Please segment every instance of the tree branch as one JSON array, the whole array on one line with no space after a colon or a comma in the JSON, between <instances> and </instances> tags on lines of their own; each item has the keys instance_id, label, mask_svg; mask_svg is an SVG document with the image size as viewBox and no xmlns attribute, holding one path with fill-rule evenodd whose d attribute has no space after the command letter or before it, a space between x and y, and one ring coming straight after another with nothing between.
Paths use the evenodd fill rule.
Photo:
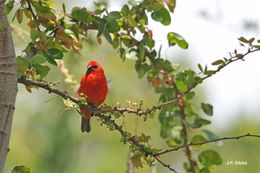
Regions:
<instances>
[{"instance_id":1,"label":"tree branch","mask_svg":"<svg viewBox=\"0 0 260 173\"><path fill-rule=\"evenodd\" d=\"M172 168L171 167L169 164L166 164L162 161L156 156L153 157L162 165L167 168L171 171L177 173L176 170L175 170Z\"/></svg>"},{"instance_id":2,"label":"tree branch","mask_svg":"<svg viewBox=\"0 0 260 173\"><path fill-rule=\"evenodd\" d=\"M180 110L180 114L182 129L183 141L183 145L185 149L185 153L187 157L188 161L190 165L190 171L193 173L195 173L194 160L193 162L191 150L188 144L188 136L186 119L185 110L185 105L184 101L183 96L178 93L175 94L177 94L177 98L179 98L178 105ZM175 87L176 89L178 88L176 87Z\"/></svg>"},{"instance_id":3,"label":"tree branch","mask_svg":"<svg viewBox=\"0 0 260 173\"><path fill-rule=\"evenodd\" d=\"M239 54L235 53L235 55L231 55L231 52L230 54L230 58L223 64L219 66L218 67L216 70L212 70L215 71L214 74L210 74L206 75L203 77L202 76L202 81L199 83L195 83L192 87L188 89L185 93L187 93L191 91L193 89L199 84L203 82L205 80L211 77L219 72L224 68L233 63L240 60L244 61L244 58L248 55L255 52L260 51L260 49L258 48L248 48L247 52L243 54Z\"/></svg>"},{"instance_id":4,"label":"tree branch","mask_svg":"<svg viewBox=\"0 0 260 173\"><path fill-rule=\"evenodd\" d=\"M238 136L226 137L224 137L220 138L206 141L197 143L190 143L186 145L182 145L178 147L173 148L162 151L155 154L154 155L154 156L158 156L163 155L167 153L168 153L179 150L179 149L184 148L187 146L197 146L206 144L220 141L229 140L239 140L239 139L247 137L260 138L260 135L256 134L252 134L248 133L246 134Z\"/></svg>"},{"instance_id":5,"label":"tree branch","mask_svg":"<svg viewBox=\"0 0 260 173\"><path fill-rule=\"evenodd\" d=\"M28 9L30 12L33 18L36 23L37 27L36 25L38 31L41 31L39 26L40 24L40 23L36 15L35 14L31 5L31 2L28 0L26 0L26 1L28 5Z\"/></svg>"},{"instance_id":6,"label":"tree branch","mask_svg":"<svg viewBox=\"0 0 260 173\"><path fill-rule=\"evenodd\" d=\"M177 102L177 98L176 100L171 100L158 105L154 106L150 108L144 109L139 109L125 108L115 107L110 109L108 108L103 108L95 109L90 107L90 108L93 112L97 114L102 113L118 112L123 114L124 113L131 113L139 116L146 115L147 115L161 109L162 108ZM77 98L70 95L65 91L62 91L58 89L54 88L49 84L45 82L41 81L34 81L29 79L23 78L25 77L21 77L19 78L18 79L18 83L21 83L25 85L31 85L37 87L42 88L46 90L50 93L53 93L60 96L65 99L69 99L73 102L77 104L80 104L80 100Z\"/></svg>"}]
</instances>

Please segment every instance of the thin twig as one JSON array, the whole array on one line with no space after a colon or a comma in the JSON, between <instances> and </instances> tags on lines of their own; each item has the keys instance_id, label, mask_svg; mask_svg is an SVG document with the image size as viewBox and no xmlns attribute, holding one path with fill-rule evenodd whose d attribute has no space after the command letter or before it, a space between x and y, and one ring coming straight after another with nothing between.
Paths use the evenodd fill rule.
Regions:
<instances>
[{"instance_id":1,"label":"thin twig","mask_svg":"<svg viewBox=\"0 0 260 173\"><path fill-rule=\"evenodd\" d=\"M185 92L185 94L190 92L193 89L199 84L203 82L205 80L216 74L222 70L222 69L226 67L230 64L237 61L242 60L244 60L245 57L251 53L253 53L259 51L260 51L260 49L256 49L258 48L251 50L252 49L247 49L249 50L245 53L241 55L243 56L239 57L236 56L238 55L231 56L226 63L218 67L218 69L216 69L214 74L207 75L203 77L202 78L200 83L196 83Z\"/></svg>"},{"instance_id":2,"label":"thin twig","mask_svg":"<svg viewBox=\"0 0 260 173\"><path fill-rule=\"evenodd\" d=\"M166 164L157 157L155 156L153 157L162 165L167 168L171 171L176 173L178 172L174 169L168 164Z\"/></svg>"},{"instance_id":3,"label":"thin twig","mask_svg":"<svg viewBox=\"0 0 260 173\"><path fill-rule=\"evenodd\" d=\"M202 142L196 143L190 143L186 145L189 146L195 146L202 145L215 142L227 140L239 140L241 138L249 137L260 138L260 135L256 134L252 134L248 133L247 134L236 136L228 137L224 137L215 139ZM168 153L179 150L179 149L187 147L185 145L181 145L181 146L169 149L167 149L163 151L159 152L155 154L154 155L154 156L158 156L163 155L167 153Z\"/></svg>"},{"instance_id":4,"label":"thin twig","mask_svg":"<svg viewBox=\"0 0 260 173\"><path fill-rule=\"evenodd\" d=\"M31 2L28 0L26 0L26 1L28 5L28 9L30 12L34 20L35 21L37 26L36 26L38 31L40 31L40 26L39 28L40 23L36 15L35 14L31 5Z\"/></svg>"}]
</instances>

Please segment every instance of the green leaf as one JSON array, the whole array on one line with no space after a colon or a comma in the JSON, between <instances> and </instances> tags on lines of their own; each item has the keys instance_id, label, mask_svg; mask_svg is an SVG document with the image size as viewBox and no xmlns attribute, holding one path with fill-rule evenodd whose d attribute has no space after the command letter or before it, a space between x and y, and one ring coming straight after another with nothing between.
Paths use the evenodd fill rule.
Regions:
<instances>
[{"instance_id":1,"label":"green leaf","mask_svg":"<svg viewBox=\"0 0 260 173\"><path fill-rule=\"evenodd\" d=\"M214 115L213 114L213 106L211 104L201 103L201 107L204 113L210 116Z\"/></svg>"},{"instance_id":2,"label":"green leaf","mask_svg":"<svg viewBox=\"0 0 260 173\"><path fill-rule=\"evenodd\" d=\"M210 173L210 170L206 167L205 167L201 169L199 173Z\"/></svg>"},{"instance_id":3,"label":"green leaf","mask_svg":"<svg viewBox=\"0 0 260 173\"><path fill-rule=\"evenodd\" d=\"M128 23L129 23L131 27L136 27L137 26L137 22L135 20L134 16L129 16L126 18Z\"/></svg>"},{"instance_id":4,"label":"green leaf","mask_svg":"<svg viewBox=\"0 0 260 173\"><path fill-rule=\"evenodd\" d=\"M146 45L151 49L155 46L155 41L152 39L149 38L145 40Z\"/></svg>"},{"instance_id":5,"label":"green leaf","mask_svg":"<svg viewBox=\"0 0 260 173\"><path fill-rule=\"evenodd\" d=\"M224 64L224 61L220 59L215 61L211 64L213 65L217 65Z\"/></svg>"},{"instance_id":6,"label":"green leaf","mask_svg":"<svg viewBox=\"0 0 260 173\"><path fill-rule=\"evenodd\" d=\"M166 143L169 147L176 147L180 145L182 143L177 140L171 139L172 140L167 140ZM180 139L180 141L181 141L181 140Z\"/></svg>"},{"instance_id":7,"label":"green leaf","mask_svg":"<svg viewBox=\"0 0 260 173\"><path fill-rule=\"evenodd\" d=\"M140 78L143 78L145 75L149 70L150 69L148 64L144 63L143 64L138 61L137 61L135 65L135 68L138 74L139 79Z\"/></svg>"},{"instance_id":8,"label":"green leaf","mask_svg":"<svg viewBox=\"0 0 260 173\"><path fill-rule=\"evenodd\" d=\"M254 42L255 38L252 38L248 40L249 44L252 44Z\"/></svg>"},{"instance_id":9,"label":"green leaf","mask_svg":"<svg viewBox=\"0 0 260 173\"><path fill-rule=\"evenodd\" d=\"M254 45L254 46L256 49L260 49L260 45ZM0 28L0 30L1 30L1 29Z\"/></svg>"},{"instance_id":10,"label":"green leaf","mask_svg":"<svg viewBox=\"0 0 260 173\"><path fill-rule=\"evenodd\" d=\"M107 22L106 27L109 32L117 32L121 29L120 28L116 20L111 20Z\"/></svg>"},{"instance_id":11,"label":"green leaf","mask_svg":"<svg viewBox=\"0 0 260 173\"><path fill-rule=\"evenodd\" d=\"M23 11L20 9L18 9L16 14L17 20L19 24L22 22L23 18Z\"/></svg>"},{"instance_id":12,"label":"green leaf","mask_svg":"<svg viewBox=\"0 0 260 173\"><path fill-rule=\"evenodd\" d=\"M51 64L57 66L57 62L53 59L48 56L47 57L45 52L44 55L47 61Z\"/></svg>"},{"instance_id":13,"label":"green leaf","mask_svg":"<svg viewBox=\"0 0 260 173\"><path fill-rule=\"evenodd\" d=\"M60 50L56 48L52 48L48 49L45 53L44 56L49 58L52 59L62 59L63 57L63 52Z\"/></svg>"},{"instance_id":14,"label":"green leaf","mask_svg":"<svg viewBox=\"0 0 260 173\"><path fill-rule=\"evenodd\" d=\"M188 162L184 162L183 164L183 168L188 172L190 170L190 166Z\"/></svg>"},{"instance_id":15,"label":"green leaf","mask_svg":"<svg viewBox=\"0 0 260 173\"><path fill-rule=\"evenodd\" d=\"M126 52L124 48L120 47L119 49L120 57L123 61L125 60L126 56Z\"/></svg>"},{"instance_id":16,"label":"green leaf","mask_svg":"<svg viewBox=\"0 0 260 173\"><path fill-rule=\"evenodd\" d=\"M210 76L216 73L218 71L212 70L207 70L206 69L205 74Z\"/></svg>"},{"instance_id":17,"label":"green leaf","mask_svg":"<svg viewBox=\"0 0 260 173\"><path fill-rule=\"evenodd\" d=\"M37 30L33 29L30 31L30 36L32 40L33 41L34 41L38 38L40 38L41 34L41 32Z\"/></svg>"},{"instance_id":18,"label":"green leaf","mask_svg":"<svg viewBox=\"0 0 260 173\"><path fill-rule=\"evenodd\" d=\"M181 92L183 92L187 91L188 88L186 83L185 82L180 80L176 80L176 85L177 89Z\"/></svg>"},{"instance_id":19,"label":"green leaf","mask_svg":"<svg viewBox=\"0 0 260 173\"><path fill-rule=\"evenodd\" d=\"M37 74L38 74L42 77L40 78L43 78L47 75L50 70L50 68L49 67L45 65L45 66L38 64L37 64L33 66L36 70Z\"/></svg>"},{"instance_id":20,"label":"green leaf","mask_svg":"<svg viewBox=\"0 0 260 173\"><path fill-rule=\"evenodd\" d=\"M155 11L153 12L151 16L153 20L154 19L156 21L157 21L164 25L169 25L171 22L171 17L167 9L163 7L164 8L159 9L161 10Z\"/></svg>"},{"instance_id":21,"label":"green leaf","mask_svg":"<svg viewBox=\"0 0 260 173\"><path fill-rule=\"evenodd\" d=\"M7 16L9 13L10 13L14 6L14 2L16 1L13 0L9 0L8 3L7 3L5 8Z\"/></svg>"},{"instance_id":22,"label":"green leaf","mask_svg":"<svg viewBox=\"0 0 260 173\"><path fill-rule=\"evenodd\" d=\"M19 76L24 74L25 70L29 68L29 63L27 59L22 57L17 57L16 62L17 60L17 70L18 76Z\"/></svg>"},{"instance_id":23,"label":"green leaf","mask_svg":"<svg viewBox=\"0 0 260 173\"><path fill-rule=\"evenodd\" d=\"M122 36L121 35L121 39L125 46L127 46L129 48L134 46L135 44L132 38L130 37L132 36L126 35Z\"/></svg>"},{"instance_id":24,"label":"green leaf","mask_svg":"<svg viewBox=\"0 0 260 173\"><path fill-rule=\"evenodd\" d=\"M201 164L207 167L209 167L215 165L221 165L222 163L222 159L221 157L216 151L212 150L206 150L199 154L198 158Z\"/></svg>"},{"instance_id":25,"label":"green leaf","mask_svg":"<svg viewBox=\"0 0 260 173\"><path fill-rule=\"evenodd\" d=\"M146 8L146 9L150 11L158 11L162 9L163 8L165 8L162 6L164 5L158 2L156 3L150 3L144 7Z\"/></svg>"},{"instance_id":26,"label":"green leaf","mask_svg":"<svg viewBox=\"0 0 260 173\"><path fill-rule=\"evenodd\" d=\"M203 69L201 64L198 64L199 71L200 70L203 74Z\"/></svg>"},{"instance_id":27,"label":"green leaf","mask_svg":"<svg viewBox=\"0 0 260 173\"><path fill-rule=\"evenodd\" d=\"M198 117L196 117L192 125L190 126L193 128L199 128L203 126L207 125L211 123L211 121Z\"/></svg>"},{"instance_id":28,"label":"green leaf","mask_svg":"<svg viewBox=\"0 0 260 173\"><path fill-rule=\"evenodd\" d=\"M167 72L172 72L174 69L173 70L172 65L170 61L166 59L158 58L155 60L154 66L155 65L157 69L161 69ZM155 57L156 55L156 50L155 52Z\"/></svg>"},{"instance_id":29,"label":"green leaf","mask_svg":"<svg viewBox=\"0 0 260 173\"><path fill-rule=\"evenodd\" d=\"M97 15L98 14L102 14L106 9L106 2L105 1L103 2L104 1L99 2L95 2L94 0L94 3L96 7L95 14Z\"/></svg>"},{"instance_id":30,"label":"green leaf","mask_svg":"<svg viewBox=\"0 0 260 173\"><path fill-rule=\"evenodd\" d=\"M235 56L239 59L241 59L245 56L242 54L238 54Z\"/></svg>"},{"instance_id":31,"label":"green leaf","mask_svg":"<svg viewBox=\"0 0 260 173\"><path fill-rule=\"evenodd\" d=\"M188 42L186 42L186 41L182 36L177 33L173 32L169 32L171 33L168 33L167 37L169 45L170 46L174 46L176 44L180 47L184 49L187 49L188 47Z\"/></svg>"},{"instance_id":32,"label":"green leaf","mask_svg":"<svg viewBox=\"0 0 260 173\"><path fill-rule=\"evenodd\" d=\"M166 126L161 125L160 136L165 139L166 138L169 136L170 132L169 128L164 127Z\"/></svg>"},{"instance_id":33,"label":"green leaf","mask_svg":"<svg viewBox=\"0 0 260 173\"><path fill-rule=\"evenodd\" d=\"M119 44L119 41L118 37L115 37L112 43L112 45L114 49L118 48Z\"/></svg>"},{"instance_id":34,"label":"green leaf","mask_svg":"<svg viewBox=\"0 0 260 173\"><path fill-rule=\"evenodd\" d=\"M138 23L140 23L142 25L147 25L148 23L148 18L146 14L147 13L140 13L139 15L138 13L137 19Z\"/></svg>"},{"instance_id":35,"label":"green leaf","mask_svg":"<svg viewBox=\"0 0 260 173\"><path fill-rule=\"evenodd\" d=\"M103 30L103 35L110 44L113 44L113 41L110 34L106 28Z\"/></svg>"},{"instance_id":36,"label":"green leaf","mask_svg":"<svg viewBox=\"0 0 260 173\"><path fill-rule=\"evenodd\" d=\"M195 96L195 92L191 91L192 92L187 93L185 97L185 99L189 100L193 98Z\"/></svg>"},{"instance_id":37,"label":"green leaf","mask_svg":"<svg viewBox=\"0 0 260 173\"><path fill-rule=\"evenodd\" d=\"M176 6L176 0L166 0L165 3L166 3L168 7L171 12L174 12L174 10Z\"/></svg>"},{"instance_id":38,"label":"green leaf","mask_svg":"<svg viewBox=\"0 0 260 173\"><path fill-rule=\"evenodd\" d=\"M191 138L191 143L201 143L207 141L207 140L204 136L200 135L196 135Z\"/></svg>"},{"instance_id":39,"label":"green leaf","mask_svg":"<svg viewBox=\"0 0 260 173\"><path fill-rule=\"evenodd\" d=\"M62 5L63 13L66 14L66 7L64 3L62 3Z\"/></svg>"},{"instance_id":40,"label":"green leaf","mask_svg":"<svg viewBox=\"0 0 260 173\"><path fill-rule=\"evenodd\" d=\"M116 11L113 11L109 13L107 17L106 15L106 19L107 21L114 20L121 18L121 16L120 12Z\"/></svg>"},{"instance_id":41,"label":"green leaf","mask_svg":"<svg viewBox=\"0 0 260 173\"><path fill-rule=\"evenodd\" d=\"M33 65L45 63L46 61L46 59L42 53L39 53L35 55L31 58L33 59L30 59L30 63Z\"/></svg>"},{"instance_id":42,"label":"green leaf","mask_svg":"<svg viewBox=\"0 0 260 173\"><path fill-rule=\"evenodd\" d=\"M137 57L138 55L138 59L141 63L142 62L145 60L145 47L143 43L140 43L138 46L138 53Z\"/></svg>"},{"instance_id":43,"label":"green leaf","mask_svg":"<svg viewBox=\"0 0 260 173\"><path fill-rule=\"evenodd\" d=\"M249 43L249 41L245 38L241 36L242 37L238 38L238 40L244 43Z\"/></svg>"},{"instance_id":44,"label":"green leaf","mask_svg":"<svg viewBox=\"0 0 260 173\"><path fill-rule=\"evenodd\" d=\"M121 13L124 15L122 16L127 16L129 13L129 9L128 5L124 5L121 10Z\"/></svg>"},{"instance_id":45,"label":"green leaf","mask_svg":"<svg viewBox=\"0 0 260 173\"><path fill-rule=\"evenodd\" d=\"M77 20L84 23L88 23L92 22L92 18L90 14L89 15L86 8L84 8L74 7L72 10L72 14L71 12L72 17L73 17Z\"/></svg>"},{"instance_id":46,"label":"green leaf","mask_svg":"<svg viewBox=\"0 0 260 173\"><path fill-rule=\"evenodd\" d=\"M212 132L208 130L203 129L202 132L204 132L209 140L214 140L219 138L219 136L218 136Z\"/></svg>"},{"instance_id":47,"label":"green leaf","mask_svg":"<svg viewBox=\"0 0 260 173\"><path fill-rule=\"evenodd\" d=\"M52 49L49 49L43 54L48 62L53 65L57 65L56 61L55 60L55 59L59 59L62 55L63 57L63 54L60 50L55 48L50 48Z\"/></svg>"},{"instance_id":48,"label":"green leaf","mask_svg":"<svg viewBox=\"0 0 260 173\"><path fill-rule=\"evenodd\" d=\"M12 171L11 173L30 173L30 168L29 168L25 166L15 166Z\"/></svg>"}]
</instances>

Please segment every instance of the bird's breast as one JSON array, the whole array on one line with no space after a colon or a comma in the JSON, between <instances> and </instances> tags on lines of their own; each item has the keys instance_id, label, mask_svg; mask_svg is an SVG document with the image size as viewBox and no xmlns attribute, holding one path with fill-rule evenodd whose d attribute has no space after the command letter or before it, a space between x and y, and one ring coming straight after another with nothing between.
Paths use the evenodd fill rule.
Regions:
<instances>
[{"instance_id":1,"label":"bird's breast","mask_svg":"<svg viewBox=\"0 0 260 173\"><path fill-rule=\"evenodd\" d=\"M81 80L80 87L78 92L79 94L82 93L87 97L88 102L98 106L103 103L106 97L107 93L107 81L105 76L104 75L100 75L88 74L90 75L85 75Z\"/></svg>"}]
</instances>

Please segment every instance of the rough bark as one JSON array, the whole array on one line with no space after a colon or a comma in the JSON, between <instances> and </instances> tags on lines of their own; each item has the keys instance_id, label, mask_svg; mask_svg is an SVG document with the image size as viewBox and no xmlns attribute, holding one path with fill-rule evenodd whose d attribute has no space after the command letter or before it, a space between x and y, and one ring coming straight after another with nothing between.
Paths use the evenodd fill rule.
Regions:
<instances>
[{"instance_id":1,"label":"rough bark","mask_svg":"<svg viewBox=\"0 0 260 173\"><path fill-rule=\"evenodd\" d=\"M4 169L4 166L7 154L9 150L9 141L11 129L13 114L14 110L17 91L17 82L16 67L16 63L14 47L12 39L10 26L4 9L5 7L5 0L0 0L0 58L0 173L3 173Z\"/></svg>"}]
</instances>

